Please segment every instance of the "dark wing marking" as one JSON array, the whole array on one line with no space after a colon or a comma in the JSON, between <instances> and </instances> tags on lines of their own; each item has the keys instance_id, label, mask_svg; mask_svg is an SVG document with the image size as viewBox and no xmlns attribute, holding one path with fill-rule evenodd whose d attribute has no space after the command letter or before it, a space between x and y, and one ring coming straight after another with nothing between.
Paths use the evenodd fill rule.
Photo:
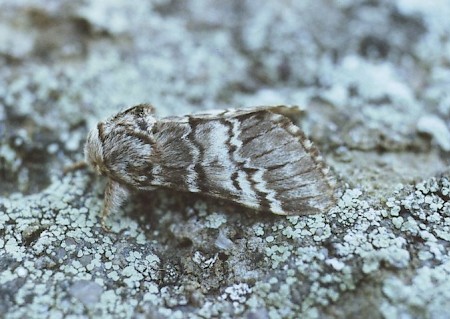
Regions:
<instances>
[{"instance_id":1,"label":"dark wing marking","mask_svg":"<svg viewBox=\"0 0 450 319\"><path fill-rule=\"evenodd\" d=\"M333 180L329 175L327 168L317 150L298 128L287 117L272 112L283 107L259 108L245 110L232 110L178 117L163 118L155 123L153 133L160 155L159 162L154 164L151 185L162 186L185 191L200 192L208 195L233 201L252 208L269 211L276 214L309 214L327 210L335 202Z\"/></svg>"}]
</instances>

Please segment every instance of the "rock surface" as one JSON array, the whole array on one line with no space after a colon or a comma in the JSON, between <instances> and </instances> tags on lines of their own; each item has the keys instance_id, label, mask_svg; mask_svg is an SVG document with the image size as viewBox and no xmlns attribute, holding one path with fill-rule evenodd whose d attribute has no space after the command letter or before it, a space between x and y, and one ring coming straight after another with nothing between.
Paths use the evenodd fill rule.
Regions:
<instances>
[{"instance_id":1,"label":"rock surface","mask_svg":"<svg viewBox=\"0 0 450 319\"><path fill-rule=\"evenodd\" d=\"M261 2L257 1L71 1L3 1L0 13L0 248L0 313L7 318L90 318L446 318L450 316L450 174L448 167L450 108L450 5L448 1L350 1L326 0ZM303 107L304 115L298 123L321 150L339 180L339 202L327 213L311 216L280 217L262 214L202 197L159 190L149 194L136 194L123 210L108 219L113 231L106 234L98 224L105 181L84 170L63 176L63 167L82 158L83 143L88 129L98 121L126 107L145 102L155 105L160 116L184 114L211 109L272 104L295 104Z\"/></svg>"}]
</instances>

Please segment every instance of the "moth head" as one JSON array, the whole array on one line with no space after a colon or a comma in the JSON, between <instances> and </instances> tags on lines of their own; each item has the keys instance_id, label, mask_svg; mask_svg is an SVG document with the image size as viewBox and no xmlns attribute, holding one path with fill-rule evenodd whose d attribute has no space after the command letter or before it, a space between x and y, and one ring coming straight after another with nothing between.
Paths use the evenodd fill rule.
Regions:
<instances>
[{"instance_id":1,"label":"moth head","mask_svg":"<svg viewBox=\"0 0 450 319\"><path fill-rule=\"evenodd\" d=\"M98 128L94 128L89 132L85 146L85 159L88 164L94 169L97 174L102 175L106 175L108 171L104 163L103 152L103 144L99 136L99 132Z\"/></svg>"}]
</instances>

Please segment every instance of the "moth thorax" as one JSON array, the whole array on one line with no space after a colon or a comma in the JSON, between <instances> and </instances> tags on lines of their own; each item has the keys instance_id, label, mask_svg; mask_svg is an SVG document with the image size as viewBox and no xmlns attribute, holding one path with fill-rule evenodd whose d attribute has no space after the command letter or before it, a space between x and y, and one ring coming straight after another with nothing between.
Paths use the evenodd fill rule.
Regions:
<instances>
[{"instance_id":1,"label":"moth thorax","mask_svg":"<svg viewBox=\"0 0 450 319\"><path fill-rule=\"evenodd\" d=\"M85 146L85 160L96 172L100 174L104 173L103 146L99 136L98 128L94 128L89 132Z\"/></svg>"}]
</instances>

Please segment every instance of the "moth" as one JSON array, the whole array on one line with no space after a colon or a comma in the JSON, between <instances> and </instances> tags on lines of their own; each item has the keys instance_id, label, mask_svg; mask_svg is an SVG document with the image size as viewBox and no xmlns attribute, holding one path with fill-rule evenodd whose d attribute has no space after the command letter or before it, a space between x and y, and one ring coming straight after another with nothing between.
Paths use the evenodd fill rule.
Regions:
<instances>
[{"instance_id":1,"label":"moth","mask_svg":"<svg viewBox=\"0 0 450 319\"><path fill-rule=\"evenodd\" d=\"M103 227L109 213L116 210L129 195L131 190L150 191L156 188L166 188L184 192L199 193L226 200L257 210L282 215L305 215L327 211L334 202L334 180L318 151L299 129L286 115L292 112L292 108L285 106L257 107L238 110L234 109L176 117L156 118L152 105L142 104L130 108L98 124L88 135L85 147L85 162L77 166L88 164L98 173L108 178L101 217Z\"/></svg>"}]
</instances>

